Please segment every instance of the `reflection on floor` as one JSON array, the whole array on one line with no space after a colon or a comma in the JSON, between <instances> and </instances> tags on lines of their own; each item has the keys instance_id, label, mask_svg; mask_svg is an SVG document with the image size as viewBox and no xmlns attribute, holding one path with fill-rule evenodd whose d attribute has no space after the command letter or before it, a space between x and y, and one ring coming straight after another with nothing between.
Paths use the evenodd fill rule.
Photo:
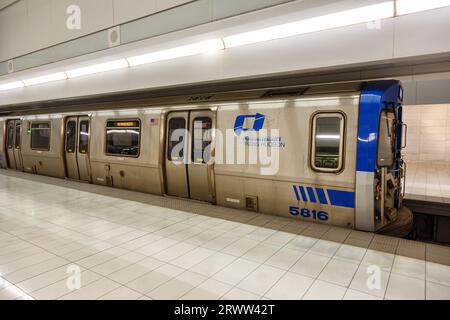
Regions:
<instances>
[{"instance_id":1,"label":"reflection on floor","mask_svg":"<svg viewBox=\"0 0 450 320\"><path fill-rule=\"evenodd\" d=\"M450 299L450 248L309 223L290 219L236 210L183 200L157 196L2 170L0 176L0 299Z\"/></svg>"}]
</instances>

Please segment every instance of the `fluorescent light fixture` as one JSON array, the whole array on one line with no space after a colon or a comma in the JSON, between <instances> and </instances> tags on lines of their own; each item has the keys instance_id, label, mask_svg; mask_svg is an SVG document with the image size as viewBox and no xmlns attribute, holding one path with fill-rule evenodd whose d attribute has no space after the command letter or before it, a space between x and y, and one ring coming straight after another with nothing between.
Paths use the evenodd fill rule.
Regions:
<instances>
[{"instance_id":1,"label":"fluorescent light fixture","mask_svg":"<svg viewBox=\"0 0 450 320\"><path fill-rule=\"evenodd\" d=\"M67 79L67 76L65 72L57 72L59 73L55 73L42 76L29 79L23 81L25 85L26 86L30 86L45 83L61 80L63 80Z\"/></svg>"},{"instance_id":2,"label":"fluorescent light fixture","mask_svg":"<svg viewBox=\"0 0 450 320\"><path fill-rule=\"evenodd\" d=\"M173 48L132 57L128 57L127 59L130 65L130 66L134 66L160 61L168 60L177 58L190 56L207 52L220 50L224 49L224 44L221 38L213 39L192 44Z\"/></svg>"},{"instance_id":3,"label":"fluorescent light fixture","mask_svg":"<svg viewBox=\"0 0 450 320\"><path fill-rule=\"evenodd\" d=\"M434 9L443 7L450 6L450 0L397 0L396 5L396 9L397 15L403 15L422 11Z\"/></svg>"},{"instance_id":4,"label":"fluorescent light fixture","mask_svg":"<svg viewBox=\"0 0 450 320\"><path fill-rule=\"evenodd\" d=\"M388 1L377 4L335 13L275 26L248 32L229 36L223 39L226 48L234 47L293 36L303 34L357 24L393 17L394 15L394 1Z\"/></svg>"},{"instance_id":5,"label":"fluorescent light fixture","mask_svg":"<svg viewBox=\"0 0 450 320\"><path fill-rule=\"evenodd\" d=\"M392 0L370 5L288 23L228 36L222 39L217 38L186 45L121 59L87 66L63 72L59 72L24 80L0 84L0 91L3 91L72 78L125 68L150 63L195 55L235 47L277 39L320 31L327 30L374 21L412 13L450 6L450 0ZM335 139L339 137L322 135L317 138Z\"/></svg>"},{"instance_id":6,"label":"fluorescent light fixture","mask_svg":"<svg viewBox=\"0 0 450 320\"><path fill-rule=\"evenodd\" d=\"M20 88L24 87L24 83L21 81L16 81L14 82L7 83L3 84L0 84L0 91L4 91L12 89Z\"/></svg>"},{"instance_id":7,"label":"fluorescent light fixture","mask_svg":"<svg viewBox=\"0 0 450 320\"><path fill-rule=\"evenodd\" d=\"M67 71L66 72L68 78L74 78L82 76L94 74L103 72L126 68L129 66L127 60L125 59L118 59L120 60L116 60L104 63L92 65L88 66Z\"/></svg>"},{"instance_id":8,"label":"fluorescent light fixture","mask_svg":"<svg viewBox=\"0 0 450 320\"><path fill-rule=\"evenodd\" d=\"M324 134L320 134L315 136L317 137L315 138L319 139L334 140L338 140L340 139L340 135Z\"/></svg>"}]
</instances>

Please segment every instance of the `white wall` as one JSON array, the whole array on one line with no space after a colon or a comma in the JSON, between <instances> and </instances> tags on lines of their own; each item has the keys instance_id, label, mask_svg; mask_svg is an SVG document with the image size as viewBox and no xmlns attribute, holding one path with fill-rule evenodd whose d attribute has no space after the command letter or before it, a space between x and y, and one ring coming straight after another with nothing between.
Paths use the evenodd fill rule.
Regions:
<instances>
[{"instance_id":1,"label":"white wall","mask_svg":"<svg viewBox=\"0 0 450 320\"><path fill-rule=\"evenodd\" d=\"M450 161L450 104L443 104L439 105L426 105L404 106L404 121L408 124L407 141L407 146L404 151L405 159L411 161Z\"/></svg>"},{"instance_id":2,"label":"white wall","mask_svg":"<svg viewBox=\"0 0 450 320\"><path fill-rule=\"evenodd\" d=\"M0 11L0 62L19 56L88 34L134 19L160 11L191 1L192 0L21 0ZM69 16L66 12L68 5L78 5L81 9L81 30L69 30L66 26L66 21Z\"/></svg>"},{"instance_id":3,"label":"white wall","mask_svg":"<svg viewBox=\"0 0 450 320\"><path fill-rule=\"evenodd\" d=\"M212 81L220 81L239 78L252 78L276 74L303 73L347 67L357 68L366 65L386 65L390 62L405 59L413 64L415 59L420 59L424 56L447 55L450 59L450 42L447 37L450 32L450 7L382 20L378 28L369 28L367 24L361 24L223 50L212 54L200 55L167 61L96 75L8 91L0 92L0 105L14 104L125 91L163 87ZM381 0L333 1L323 1L325 5L305 8L306 1L296 1L262 10L253 12L144 40L28 70L17 72L0 78L0 83L7 82L70 69L107 60L155 51L201 40L225 36L283 22L293 21L347 9L354 6L354 1L363 4L373 3ZM412 94L420 98L422 87L415 85ZM406 77L411 81L415 80L415 75L411 74ZM366 79L365 73L360 73L360 79ZM445 79L450 79L448 74Z\"/></svg>"},{"instance_id":4,"label":"white wall","mask_svg":"<svg viewBox=\"0 0 450 320\"><path fill-rule=\"evenodd\" d=\"M148 20L131 28L131 32L135 31L137 35L144 34L144 38L152 36L152 30L163 33L171 31L166 25L180 25L184 27L206 23L227 17L291 1L293 0L157 0L17 0L0 0L0 61L4 61L102 30L179 6L186 4L193 4L190 8L185 11L171 12L158 17L153 16ZM69 16L67 9L71 4L79 7L81 11L81 28L77 30L71 30L66 27L66 22ZM299 0L299 2L317 3L317 0ZM336 2L340 0L327 0L324 2ZM186 25L188 21L192 21L191 25ZM132 33L128 38L133 38Z\"/></svg>"}]
</instances>

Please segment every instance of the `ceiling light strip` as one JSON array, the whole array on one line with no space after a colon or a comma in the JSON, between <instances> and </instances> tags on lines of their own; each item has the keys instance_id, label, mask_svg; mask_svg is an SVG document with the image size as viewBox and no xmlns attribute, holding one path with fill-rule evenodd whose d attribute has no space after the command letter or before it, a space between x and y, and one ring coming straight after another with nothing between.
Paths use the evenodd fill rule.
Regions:
<instances>
[{"instance_id":1,"label":"ceiling light strip","mask_svg":"<svg viewBox=\"0 0 450 320\"><path fill-rule=\"evenodd\" d=\"M0 91L4 91L13 89L22 88L24 87L24 83L21 81L15 81L8 83L0 84Z\"/></svg>"},{"instance_id":2,"label":"ceiling light strip","mask_svg":"<svg viewBox=\"0 0 450 320\"><path fill-rule=\"evenodd\" d=\"M403 15L420 12L434 9L450 6L450 0L396 0L396 12L398 16Z\"/></svg>"},{"instance_id":3,"label":"ceiling light strip","mask_svg":"<svg viewBox=\"0 0 450 320\"><path fill-rule=\"evenodd\" d=\"M395 0L396 13L394 9L394 0L325 15L252 31L233 35L222 38L217 38L177 47L125 58L75 69L64 72L59 72L23 80L0 84L0 91L4 91L78 77L151 63L179 58L251 44L331 29L389 18L399 15L403 15L450 6L450 0Z\"/></svg>"},{"instance_id":4,"label":"ceiling light strip","mask_svg":"<svg viewBox=\"0 0 450 320\"><path fill-rule=\"evenodd\" d=\"M226 48L230 48L235 47L293 36L342 27L356 24L389 18L394 16L394 1L388 1L382 3L344 11L289 23L243 33L229 36L223 39Z\"/></svg>"},{"instance_id":5,"label":"ceiling light strip","mask_svg":"<svg viewBox=\"0 0 450 320\"><path fill-rule=\"evenodd\" d=\"M225 48L224 43L221 38L218 38L173 48L154 52L146 54L130 57L127 58L128 62L131 67L154 62L169 60L177 58L191 56L203 53L214 51L222 50Z\"/></svg>"},{"instance_id":6,"label":"ceiling light strip","mask_svg":"<svg viewBox=\"0 0 450 320\"><path fill-rule=\"evenodd\" d=\"M25 86L31 86L46 83L67 79L67 76L65 72L57 72L59 73L54 73L50 74L23 80Z\"/></svg>"},{"instance_id":7,"label":"ceiling light strip","mask_svg":"<svg viewBox=\"0 0 450 320\"><path fill-rule=\"evenodd\" d=\"M88 66L67 71L66 72L69 79L98 73L116 70L130 67L126 59L120 59L112 61Z\"/></svg>"}]
</instances>

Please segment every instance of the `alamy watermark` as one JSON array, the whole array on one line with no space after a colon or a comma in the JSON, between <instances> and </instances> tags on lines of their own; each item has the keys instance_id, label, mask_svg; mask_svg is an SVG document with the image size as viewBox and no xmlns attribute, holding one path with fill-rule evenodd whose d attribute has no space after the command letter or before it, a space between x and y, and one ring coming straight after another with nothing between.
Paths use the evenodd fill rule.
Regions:
<instances>
[{"instance_id":1,"label":"alamy watermark","mask_svg":"<svg viewBox=\"0 0 450 320\"><path fill-rule=\"evenodd\" d=\"M67 267L66 272L69 275L66 280L66 286L69 290L73 291L74 290L79 290L81 287L81 269L79 266L75 265L71 265Z\"/></svg>"},{"instance_id":2,"label":"alamy watermark","mask_svg":"<svg viewBox=\"0 0 450 320\"><path fill-rule=\"evenodd\" d=\"M224 131L216 129L198 130L194 129L190 140L191 134L187 129L176 129L171 132L169 138L169 157L173 163L177 165L196 164L202 163L211 165L212 164L259 165L260 175L274 175L278 173L280 164L280 149L285 147L285 143L282 138L278 129L261 129L257 131L248 131L236 133L236 129L228 129Z\"/></svg>"},{"instance_id":3,"label":"alamy watermark","mask_svg":"<svg viewBox=\"0 0 450 320\"><path fill-rule=\"evenodd\" d=\"M366 273L370 275L366 278L366 285L369 290L380 290L381 288L381 283L382 277L381 269L379 266L375 265L371 265L366 268Z\"/></svg>"},{"instance_id":4,"label":"alamy watermark","mask_svg":"<svg viewBox=\"0 0 450 320\"><path fill-rule=\"evenodd\" d=\"M69 15L66 20L66 25L67 29L72 30L80 30L81 28L81 10L80 6L72 4L73 5L68 6L65 12Z\"/></svg>"}]
</instances>

